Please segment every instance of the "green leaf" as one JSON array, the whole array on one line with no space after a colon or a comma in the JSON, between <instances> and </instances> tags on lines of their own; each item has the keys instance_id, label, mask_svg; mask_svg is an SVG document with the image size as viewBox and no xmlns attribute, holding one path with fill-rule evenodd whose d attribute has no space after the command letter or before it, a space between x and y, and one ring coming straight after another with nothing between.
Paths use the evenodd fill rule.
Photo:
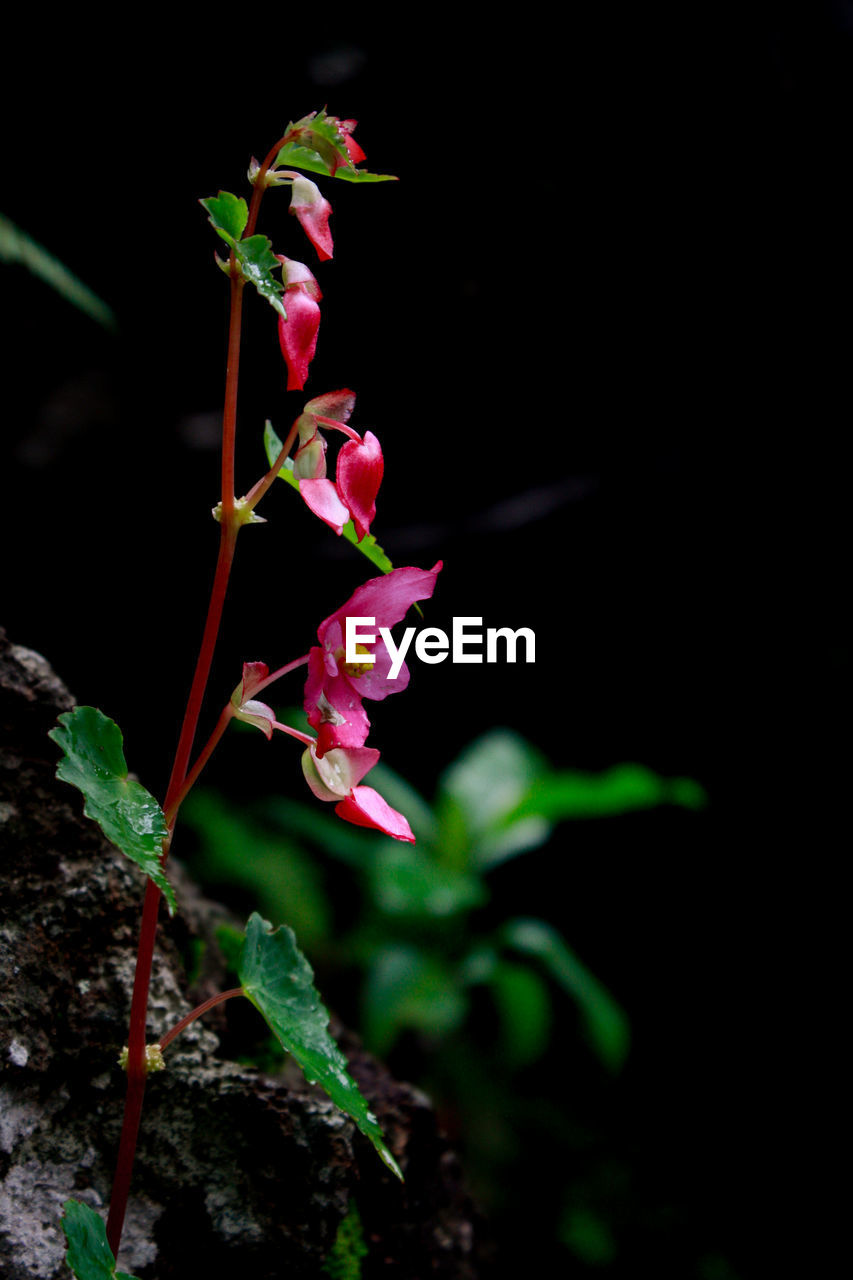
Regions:
<instances>
[{"instance_id":1,"label":"green leaf","mask_svg":"<svg viewBox=\"0 0 853 1280\"><path fill-rule=\"evenodd\" d=\"M286 318L286 313L282 298L284 291L284 283L272 274L282 266L279 260L272 251L271 242L268 237L258 234L236 242L233 246L235 256L244 278L248 283L252 284L260 295L267 300L282 317Z\"/></svg>"},{"instance_id":2,"label":"green leaf","mask_svg":"<svg viewBox=\"0 0 853 1280\"><path fill-rule=\"evenodd\" d=\"M372 955L364 993L365 1005L365 1038L373 1053L387 1054L402 1030L415 1029L437 1040L445 1037L461 1025L468 1011L468 1000L459 976L440 958L412 946L388 945Z\"/></svg>"},{"instance_id":3,"label":"green leaf","mask_svg":"<svg viewBox=\"0 0 853 1280\"><path fill-rule=\"evenodd\" d=\"M480 737L465 750L443 775L440 786L441 792L458 806L465 818L469 833L477 835L493 827L517 807L529 791L535 779L545 772L546 764L543 757L520 736L508 730L496 729Z\"/></svg>"},{"instance_id":4,"label":"green leaf","mask_svg":"<svg viewBox=\"0 0 853 1280\"><path fill-rule=\"evenodd\" d=\"M0 213L0 261L22 264L34 275L47 284L74 306L108 329L116 329L116 318L111 309L55 257L6 217Z\"/></svg>"},{"instance_id":5,"label":"green leaf","mask_svg":"<svg viewBox=\"0 0 853 1280\"><path fill-rule=\"evenodd\" d=\"M611 1071L616 1072L621 1068L627 1055L630 1036L627 1016L610 993L573 953L558 932L545 922L537 919L517 919L507 923L501 931L504 941L515 950L538 959L548 973L578 1004L589 1036L600 1058Z\"/></svg>"},{"instance_id":6,"label":"green leaf","mask_svg":"<svg viewBox=\"0 0 853 1280\"><path fill-rule=\"evenodd\" d=\"M357 533L353 521L349 520L343 527L343 536L383 573L390 573L394 566L372 534L368 534L359 542ZM264 444L269 465L273 466L280 454L283 443L268 420L265 425ZM278 477L286 481L295 491L299 493L299 480L293 473L293 461L288 457L278 472Z\"/></svg>"},{"instance_id":7,"label":"green leaf","mask_svg":"<svg viewBox=\"0 0 853 1280\"><path fill-rule=\"evenodd\" d=\"M512 814L513 819L532 814L555 821L569 819L587 819L610 816L668 804L698 809L707 803L706 794L699 784L689 778L664 778L640 764L620 764L600 774L571 771L556 772L537 778Z\"/></svg>"},{"instance_id":8,"label":"green leaf","mask_svg":"<svg viewBox=\"0 0 853 1280\"><path fill-rule=\"evenodd\" d=\"M330 176L330 168L317 152L306 146L295 143L288 143L279 152L275 162L276 167L295 168ZM336 169L333 177L355 183L373 183L399 180L395 175L377 174L344 165Z\"/></svg>"},{"instance_id":9,"label":"green leaf","mask_svg":"<svg viewBox=\"0 0 853 1280\"><path fill-rule=\"evenodd\" d=\"M107 1241L105 1223L98 1213L81 1202L67 1200L64 1205L62 1224L67 1240L66 1262L77 1280L135 1280L126 1273L116 1271L116 1261Z\"/></svg>"},{"instance_id":10,"label":"green leaf","mask_svg":"<svg viewBox=\"0 0 853 1280\"><path fill-rule=\"evenodd\" d=\"M209 220L219 235L232 247L241 237L248 220L248 207L245 200L225 191L219 191L218 196L199 200L209 215Z\"/></svg>"},{"instance_id":11,"label":"green leaf","mask_svg":"<svg viewBox=\"0 0 853 1280\"><path fill-rule=\"evenodd\" d=\"M254 912L248 922L245 942L239 965L239 978L245 994L258 1009L283 1046L298 1062L310 1083L319 1083L337 1106L353 1119L360 1130L370 1140L389 1169L402 1179L402 1174L365 1099L348 1072L346 1059L328 1032L328 1015L313 984L313 972L309 963L298 949L292 929L283 926L274 931L269 923Z\"/></svg>"},{"instance_id":12,"label":"green leaf","mask_svg":"<svg viewBox=\"0 0 853 1280\"><path fill-rule=\"evenodd\" d=\"M504 1043L502 1057L516 1067L527 1065L541 1057L547 1045L550 1033L552 1004L548 988L540 975L527 966L501 960L496 965L491 980L492 993L501 1017Z\"/></svg>"},{"instance_id":13,"label":"green leaf","mask_svg":"<svg viewBox=\"0 0 853 1280\"><path fill-rule=\"evenodd\" d=\"M533 814L518 819L505 826L493 831L488 831L474 841L471 846L472 863L481 871L490 870L514 857L544 845L553 831L553 825L538 814Z\"/></svg>"},{"instance_id":14,"label":"green leaf","mask_svg":"<svg viewBox=\"0 0 853 1280\"><path fill-rule=\"evenodd\" d=\"M139 783L128 778L128 769L123 752L123 739L119 727L96 708L83 706L60 715L57 727L48 734L64 753L56 769L57 777L80 789L85 798L84 813L99 825L109 840L142 869L164 894L171 914L176 910L175 896L160 863L163 843L168 834L163 813L155 798Z\"/></svg>"},{"instance_id":15,"label":"green leaf","mask_svg":"<svg viewBox=\"0 0 853 1280\"><path fill-rule=\"evenodd\" d=\"M281 148L276 158L275 165L301 168L353 181L380 181L395 180L392 175L372 175L364 171L356 169L349 157L345 136L338 127L338 117L329 116L324 108L318 112L313 112L294 123L290 123L284 134L293 139Z\"/></svg>"},{"instance_id":16,"label":"green leaf","mask_svg":"<svg viewBox=\"0 0 853 1280\"><path fill-rule=\"evenodd\" d=\"M488 897L487 887L480 878L434 861L414 847L387 840L379 849L371 871L371 893L376 905L384 914L400 918L445 920L484 904Z\"/></svg>"}]
</instances>

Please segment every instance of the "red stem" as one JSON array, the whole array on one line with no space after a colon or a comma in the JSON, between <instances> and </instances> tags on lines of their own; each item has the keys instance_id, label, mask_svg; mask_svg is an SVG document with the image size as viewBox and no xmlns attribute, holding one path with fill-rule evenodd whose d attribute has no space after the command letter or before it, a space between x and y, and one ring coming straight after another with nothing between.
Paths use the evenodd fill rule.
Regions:
<instances>
[{"instance_id":1,"label":"red stem","mask_svg":"<svg viewBox=\"0 0 853 1280\"><path fill-rule=\"evenodd\" d=\"M209 1009L230 998L244 994L242 986L215 995L194 1009L183 1018L162 1037L159 1043L161 1051L165 1049L178 1034Z\"/></svg>"},{"instance_id":2,"label":"red stem","mask_svg":"<svg viewBox=\"0 0 853 1280\"><path fill-rule=\"evenodd\" d=\"M221 537L217 564L203 637L163 808L171 817L161 860L165 866L178 807L185 793L184 786L220 625L239 525L235 520L235 441L241 331L243 280L235 271L233 252L231 256L231 296L222 443ZM128 1043L127 1089L123 1123L107 1226L107 1239L114 1255L117 1259L126 1210L145 1087L145 1039L147 1007L161 893L149 879L146 886L131 1007ZM253 234L265 186L264 176L287 138L286 134L270 151L262 164L252 197L245 236Z\"/></svg>"},{"instance_id":3,"label":"red stem","mask_svg":"<svg viewBox=\"0 0 853 1280\"><path fill-rule=\"evenodd\" d=\"M255 508L279 474L284 462L296 438L299 419L292 426L284 442L276 460L265 475L255 484L245 497L245 505L250 511Z\"/></svg>"}]
</instances>

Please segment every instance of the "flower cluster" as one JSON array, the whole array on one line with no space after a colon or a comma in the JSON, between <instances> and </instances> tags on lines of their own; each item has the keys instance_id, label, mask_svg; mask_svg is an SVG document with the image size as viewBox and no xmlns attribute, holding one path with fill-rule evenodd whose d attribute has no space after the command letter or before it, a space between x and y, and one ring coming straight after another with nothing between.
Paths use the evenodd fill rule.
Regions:
<instances>
[{"instance_id":1,"label":"flower cluster","mask_svg":"<svg viewBox=\"0 0 853 1280\"><path fill-rule=\"evenodd\" d=\"M402 620L412 604L432 596L441 562L428 571L412 567L400 568L366 582L318 627L318 642L305 658L270 675L264 663L244 663L242 683L235 689L224 716L253 724L270 739L277 728L305 744L302 764L307 783L317 798L335 803L337 813L347 821L386 832L399 840L415 840L407 820L361 780L379 760L378 750L365 746L370 724L363 701L380 700L407 687L410 673L403 662L392 678L394 663L380 634ZM360 436L348 423L355 405L355 394L346 388L309 399L293 426L292 438L299 437L292 470L306 505L339 535L351 519L360 542L369 534L384 469L382 448L372 431ZM287 390L302 390L316 349L322 292L307 265L278 254L282 267L284 315L279 317L279 341L288 372ZM288 130L289 145L313 151L331 175L367 157L352 136L356 121L331 118L323 112L306 117ZM265 182L291 184L290 212L298 219L321 261L333 257L333 242L329 226L331 207L314 182L300 174L283 168L267 172ZM303 705L316 738L277 722L273 709L255 697L268 685L305 660L309 664ZM357 661L348 661L345 646L347 617L371 617L379 631L371 650L357 644ZM320 427L337 431L347 437L338 452L334 482L327 475L327 444ZM286 146L278 156L285 163Z\"/></svg>"},{"instance_id":2,"label":"flower cluster","mask_svg":"<svg viewBox=\"0 0 853 1280\"><path fill-rule=\"evenodd\" d=\"M307 376L308 366L315 353L320 317L321 292L313 275L305 265L277 254L282 264L285 316L279 316L279 341L288 372L287 390L302 390ZM328 117L321 113L322 119L312 114L291 131L292 141L311 147L322 158L333 177L339 167L353 167L367 156L352 135L357 122ZM332 208L313 181L298 172L287 170L272 170L266 180L273 182L288 181L291 185L290 213L296 216L322 262L333 257L333 239L328 225ZM331 136L316 127L323 122L331 127Z\"/></svg>"},{"instance_id":3,"label":"flower cluster","mask_svg":"<svg viewBox=\"0 0 853 1280\"><path fill-rule=\"evenodd\" d=\"M317 739L276 721L274 710L254 697L281 672L270 677L265 663L244 663L243 678L231 697L230 716L259 727L269 739L276 728L306 744L302 768L312 792L321 800L336 802L336 814L355 824L380 830L400 840L415 840L405 816L390 807L374 789L360 784L363 777L379 760L380 752L365 745L370 726L363 699L380 700L407 687L410 671L403 663L396 677L391 678L392 659L380 634L372 648L357 646L362 662L348 663L344 649L347 617L373 617L377 628L390 628L404 617L411 605L432 595L442 563L438 562L430 571L405 566L361 585L348 601L321 623L317 633L319 644L309 651L304 703L310 726L317 730Z\"/></svg>"}]
</instances>

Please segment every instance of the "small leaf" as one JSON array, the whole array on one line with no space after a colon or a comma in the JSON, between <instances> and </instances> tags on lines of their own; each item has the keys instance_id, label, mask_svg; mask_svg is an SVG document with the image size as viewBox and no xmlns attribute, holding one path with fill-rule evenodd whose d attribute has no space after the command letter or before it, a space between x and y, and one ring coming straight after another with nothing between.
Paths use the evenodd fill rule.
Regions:
<instances>
[{"instance_id":1,"label":"small leaf","mask_svg":"<svg viewBox=\"0 0 853 1280\"><path fill-rule=\"evenodd\" d=\"M288 143L279 152L275 162L277 167L294 168L330 176L330 168L317 152L306 146L295 143ZM398 180L396 175L376 174L342 164L335 172L333 176L339 179L356 183L372 183Z\"/></svg>"},{"instance_id":2,"label":"small leaf","mask_svg":"<svg viewBox=\"0 0 853 1280\"><path fill-rule=\"evenodd\" d=\"M209 214L209 220L220 236L232 247L240 238L248 220L248 207L245 200L225 191L219 191L218 196L200 200L201 204Z\"/></svg>"},{"instance_id":3,"label":"small leaf","mask_svg":"<svg viewBox=\"0 0 853 1280\"><path fill-rule=\"evenodd\" d=\"M368 534L360 542L353 522L351 518L343 527L343 536L383 573L391 572L394 566L372 534ZM274 465L281 451L283 443L268 420L264 432L264 446L270 466ZM278 477L286 481L295 491L299 493L299 481L293 472L293 461L288 457L278 472Z\"/></svg>"},{"instance_id":4,"label":"small leaf","mask_svg":"<svg viewBox=\"0 0 853 1280\"><path fill-rule=\"evenodd\" d=\"M233 246L236 259L245 280L254 286L258 293L269 302L278 313L286 318L286 313L282 298L284 283L272 274L280 268L281 263L272 251L270 239L263 235L258 234L239 241Z\"/></svg>"},{"instance_id":5,"label":"small leaf","mask_svg":"<svg viewBox=\"0 0 853 1280\"><path fill-rule=\"evenodd\" d=\"M301 168L354 181L379 181L394 180L393 175L372 175L356 168L350 156L342 123L337 117L330 116L324 108L318 112L312 112L295 123L290 123L284 134L293 139L281 148L276 158L275 165Z\"/></svg>"},{"instance_id":6,"label":"small leaf","mask_svg":"<svg viewBox=\"0 0 853 1280\"><path fill-rule=\"evenodd\" d=\"M96 1211L80 1202L68 1200L64 1205L62 1224L67 1240L66 1262L77 1280L135 1280L126 1273L117 1272L115 1259L107 1241L106 1228L103 1220Z\"/></svg>"},{"instance_id":7,"label":"small leaf","mask_svg":"<svg viewBox=\"0 0 853 1280\"><path fill-rule=\"evenodd\" d=\"M587 1028L588 1034L600 1058L611 1071L616 1072L621 1068L627 1055L630 1035L627 1016L607 989L572 952L558 932L544 921L536 919L516 919L507 923L502 930L504 941L515 950L538 959L552 979L576 1000Z\"/></svg>"},{"instance_id":8,"label":"small leaf","mask_svg":"<svg viewBox=\"0 0 853 1280\"><path fill-rule=\"evenodd\" d=\"M365 1099L348 1072L346 1059L328 1032L328 1015L313 984L313 972L309 963L298 949L293 932L285 925L272 932L271 925L254 912L247 925L246 938L239 966L239 978L245 994L258 1009L285 1049L293 1055L309 1081L319 1083L337 1106L353 1119L358 1127L372 1143L389 1169L402 1179L402 1174Z\"/></svg>"},{"instance_id":9,"label":"small leaf","mask_svg":"<svg viewBox=\"0 0 853 1280\"><path fill-rule=\"evenodd\" d=\"M48 735L64 752L56 771L58 777L79 789L85 797L84 813L99 825L109 840L142 869L164 894L171 914L176 910L175 896L160 863L163 842L168 836L164 815L156 799L139 783L128 778L121 731L115 723L96 708L83 706L60 715L57 727Z\"/></svg>"}]
</instances>

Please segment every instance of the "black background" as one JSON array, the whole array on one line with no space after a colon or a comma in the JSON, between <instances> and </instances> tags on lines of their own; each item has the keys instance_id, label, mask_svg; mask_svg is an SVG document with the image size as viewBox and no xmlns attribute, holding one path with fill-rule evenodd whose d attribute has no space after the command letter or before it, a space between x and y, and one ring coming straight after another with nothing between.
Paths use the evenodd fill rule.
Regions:
<instances>
[{"instance_id":1,"label":"black background","mask_svg":"<svg viewBox=\"0 0 853 1280\"><path fill-rule=\"evenodd\" d=\"M160 14L121 33L92 21L7 36L1 208L112 304L120 329L111 337L17 267L3 268L2 621L12 639L44 651L81 701L99 705L123 726L130 764L157 793L163 792L212 576L228 287L212 263L217 241L196 201L220 188L243 192L248 157L265 153L289 119L321 106L357 120L370 167L401 182L359 188L333 184L335 261L317 265L280 191L265 198L260 227L280 250L312 264L325 295L318 351L304 396L347 385L359 394L354 424L380 435L387 465L374 530L396 564L446 562L426 621L448 629L454 614L537 631L536 667L415 667L408 693L377 708L371 741L426 794L461 747L492 725L512 725L563 766L597 769L628 759L703 782L712 804L702 816L671 811L567 830L540 853L499 873L496 900L552 920L630 1009L636 1043L614 1124L621 1125L662 1224L636 1245L636 1263L665 1275L758 1275L793 1248L793 1225L806 1223L812 1264L831 1218L815 1138L834 1121L825 1103L834 1032L824 985L835 959L834 845L820 824L841 785L832 714L845 669L837 584L849 394L851 8L824 0L802 16L794 6L578 6L557 20L536 7L508 24L433 13L336 24L261 12L179 28ZM246 658L280 665L309 647L317 624L367 575L286 491L264 501L268 525L243 534L213 687L224 702ZM283 433L305 398L285 391L272 311L247 298L237 483L245 492L264 468L260 437L265 416ZM300 784L283 746L257 741L248 769L232 751L211 779L247 795Z\"/></svg>"}]
</instances>

